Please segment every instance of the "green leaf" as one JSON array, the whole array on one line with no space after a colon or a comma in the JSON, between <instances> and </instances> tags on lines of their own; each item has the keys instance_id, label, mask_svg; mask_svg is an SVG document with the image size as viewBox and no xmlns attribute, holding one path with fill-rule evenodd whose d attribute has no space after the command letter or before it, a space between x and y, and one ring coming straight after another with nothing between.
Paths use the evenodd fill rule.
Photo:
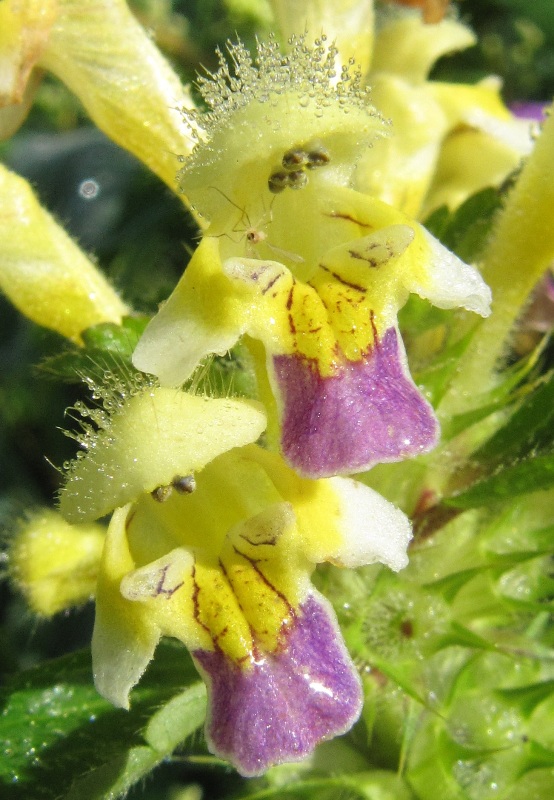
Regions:
<instances>
[{"instance_id":1,"label":"green leaf","mask_svg":"<svg viewBox=\"0 0 554 800\"><path fill-rule=\"evenodd\" d=\"M474 261L484 247L496 213L502 205L502 197L499 191L493 188L485 188L467 199L457 210L450 214L444 207L438 209L426 220L425 224L429 231L438 238L446 247L454 252L465 261Z\"/></svg>"},{"instance_id":2,"label":"green leaf","mask_svg":"<svg viewBox=\"0 0 554 800\"><path fill-rule=\"evenodd\" d=\"M448 631L443 635L438 638L436 645L437 650L448 647L457 646L480 650L486 650L495 651L495 646L485 639L464 626L456 622L452 622Z\"/></svg>"},{"instance_id":3,"label":"green leaf","mask_svg":"<svg viewBox=\"0 0 554 800\"><path fill-rule=\"evenodd\" d=\"M554 679L521 687L508 688L496 690L496 694L503 699L511 704L516 704L526 716L530 716L538 705L552 696L554 691Z\"/></svg>"},{"instance_id":4,"label":"green leaf","mask_svg":"<svg viewBox=\"0 0 554 800\"><path fill-rule=\"evenodd\" d=\"M124 356L130 357L149 320L148 316L142 316L127 317L123 318L121 326L111 323L101 323L85 330L82 335L83 342L86 348L114 352Z\"/></svg>"},{"instance_id":5,"label":"green leaf","mask_svg":"<svg viewBox=\"0 0 554 800\"><path fill-rule=\"evenodd\" d=\"M336 775L320 778L313 778L297 779L289 785L282 785L247 793L240 797L244 800L290 800L298 798L305 798L309 800L364 800L413 800L413 795L401 777L385 770L375 770L371 772L364 772Z\"/></svg>"},{"instance_id":6,"label":"green leaf","mask_svg":"<svg viewBox=\"0 0 554 800\"><path fill-rule=\"evenodd\" d=\"M442 241L452 217L451 213L448 206L444 205L434 210L424 222L425 226L432 235Z\"/></svg>"},{"instance_id":7,"label":"green leaf","mask_svg":"<svg viewBox=\"0 0 554 800\"><path fill-rule=\"evenodd\" d=\"M532 451L537 452L551 447L554 443L554 371L551 371L544 379L535 391L525 396L516 411L512 414L507 423L473 455L483 462L495 459L504 461L524 457Z\"/></svg>"},{"instance_id":8,"label":"green leaf","mask_svg":"<svg viewBox=\"0 0 554 800\"><path fill-rule=\"evenodd\" d=\"M257 393L254 364L252 357L245 345L241 342L222 356L215 356L208 358L192 377L190 383L195 391L212 396L226 397L237 396L256 397Z\"/></svg>"},{"instance_id":9,"label":"green leaf","mask_svg":"<svg viewBox=\"0 0 554 800\"><path fill-rule=\"evenodd\" d=\"M524 401L532 390L530 377L536 370L544 348L544 343L540 343L528 357L503 370L500 376L500 383L487 393L481 395L479 404L473 409L444 421L442 433L444 439L450 439L472 426L491 416L492 414L518 402Z\"/></svg>"},{"instance_id":10,"label":"green leaf","mask_svg":"<svg viewBox=\"0 0 554 800\"><path fill-rule=\"evenodd\" d=\"M134 371L131 362L132 353L149 320L146 316L124 317L121 326L111 323L102 323L87 329L82 333L83 347L71 347L43 360L37 369L54 379L70 383L80 383L83 375L91 376L100 381L106 372L122 373L127 374L129 370Z\"/></svg>"},{"instance_id":11,"label":"green leaf","mask_svg":"<svg viewBox=\"0 0 554 800\"><path fill-rule=\"evenodd\" d=\"M39 666L12 679L2 695L3 712L0 718L0 736L7 758L0 762L0 796L5 800L104 800L121 796L202 725L206 708L205 687L199 680L189 655L184 648L164 642L158 649L157 656L132 695L130 711L115 709L96 692L91 679L90 652L82 651Z\"/></svg>"},{"instance_id":12,"label":"green leaf","mask_svg":"<svg viewBox=\"0 0 554 800\"><path fill-rule=\"evenodd\" d=\"M487 506L494 502L509 501L515 496L551 488L554 484L554 454L536 457L530 457L499 471L486 479L476 482L464 491L443 499L444 504L458 508L466 509Z\"/></svg>"},{"instance_id":13,"label":"green leaf","mask_svg":"<svg viewBox=\"0 0 554 800\"><path fill-rule=\"evenodd\" d=\"M414 374L414 379L418 385L422 385L425 389L426 396L434 407L438 406L448 388L451 379L458 369L459 360L469 345L474 331L470 330L467 334L460 339L447 346L433 362L430 366Z\"/></svg>"}]
</instances>

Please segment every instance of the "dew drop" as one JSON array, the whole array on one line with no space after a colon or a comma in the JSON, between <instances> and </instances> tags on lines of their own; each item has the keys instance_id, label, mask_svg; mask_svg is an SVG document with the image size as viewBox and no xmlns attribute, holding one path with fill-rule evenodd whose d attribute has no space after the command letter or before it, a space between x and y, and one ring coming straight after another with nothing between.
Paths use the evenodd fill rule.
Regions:
<instances>
[{"instance_id":1,"label":"dew drop","mask_svg":"<svg viewBox=\"0 0 554 800\"><path fill-rule=\"evenodd\" d=\"M80 183L78 189L78 195L85 200L92 200L96 198L100 192L100 186L97 181L92 178L87 178Z\"/></svg>"}]
</instances>

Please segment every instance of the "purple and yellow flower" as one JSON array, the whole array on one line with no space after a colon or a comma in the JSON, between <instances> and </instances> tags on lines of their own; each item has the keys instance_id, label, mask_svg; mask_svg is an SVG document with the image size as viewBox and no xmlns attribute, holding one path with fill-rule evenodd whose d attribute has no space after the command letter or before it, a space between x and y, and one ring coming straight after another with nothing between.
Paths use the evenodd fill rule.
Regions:
<instances>
[{"instance_id":1,"label":"purple and yellow flower","mask_svg":"<svg viewBox=\"0 0 554 800\"><path fill-rule=\"evenodd\" d=\"M224 353L244 334L259 364L261 394L264 390L263 354L256 342L261 342L282 432L281 447L288 462L304 476L317 478L366 470L375 463L398 460L427 451L436 444L438 428L434 413L411 379L397 325L397 314L412 291L442 308L463 307L487 316L491 295L476 271L455 257L417 223L385 203L349 188L356 161L385 130L357 76L344 71L339 82L330 82L336 52L320 43L311 51L300 38L286 57L271 45L260 45L256 67L240 44L230 48L238 76L231 77L225 62L216 76L202 85L211 110L206 116L207 133L182 171L182 187L198 214L209 222L203 239L178 286L147 329L134 354L135 367L156 375L163 385L178 386L189 377L200 361L209 353ZM266 391L264 401L272 407Z\"/></svg>"},{"instance_id":2,"label":"purple and yellow flower","mask_svg":"<svg viewBox=\"0 0 554 800\"><path fill-rule=\"evenodd\" d=\"M96 619L92 645L95 682L99 692L117 706L129 707L129 693L149 663L161 636L172 636L185 643L208 687L207 741L212 752L231 761L243 775L256 775L272 764L305 759L319 742L348 731L362 710L361 682L345 647L331 606L308 579L316 564L325 561L348 568L380 561L396 571L406 565L410 526L406 516L370 489L345 477L314 481L299 477L276 455L253 444L265 427L265 416L259 405L245 400L209 399L159 387L146 387L124 401L112 416L94 417L101 430L81 437L86 451L70 468L59 508L66 518L82 524L116 508L107 532L96 594Z\"/></svg>"}]
</instances>

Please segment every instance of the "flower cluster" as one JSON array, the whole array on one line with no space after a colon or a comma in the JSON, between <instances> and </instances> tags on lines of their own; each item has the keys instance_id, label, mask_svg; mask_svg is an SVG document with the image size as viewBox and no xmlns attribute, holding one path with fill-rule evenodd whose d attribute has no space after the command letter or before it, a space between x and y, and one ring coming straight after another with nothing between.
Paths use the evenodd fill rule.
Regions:
<instances>
[{"instance_id":1,"label":"flower cluster","mask_svg":"<svg viewBox=\"0 0 554 800\"><path fill-rule=\"evenodd\" d=\"M530 147L528 135L501 104L496 84L451 88L426 80L436 57L473 41L467 29L435 9L429 26L418 12L387 18L371 56L358 69L330 39L335 34L331 10L327 37L286 30L287 11L279 4L289 48L283 53L275 38L258 45L254 58L241 43L229 44L217 71L198 81L207 111L200 111L120 1L89 4L99 18L88 22L83 3L61 0L57 3L30 4L26 19L15 3L0 7L13 34L3 57L10 58L24 97L30 46L37 64L58 74L81 97L92 117L179 191L203 230L201 241L176 288L147 327L134 352L133 365L141 375L93 387L101 407L84 410L79 457L67 468L59 508L67 522L80 527L113 513L105 537L94 528L96 618L92 646L94 677L99 692L117 706L129 708L129 693L146 668L162 635L177 638L188 648L209 692L206 739L211 752L229 760L245 777L259 774L274 764L306 758L320 742L349 730L360 714L363 699L359 676L343 641L332 606L309 580L318 563L351 569L378 562L396 571L406 566L411 527L405 514L351 475L428 452L436 446L440 431L434 410L411 376L397 317L412 293L442 309L462 308L487 318L492 294L476 268L461 261L426 230L417 217L446 200L454 205L478 187L501 181ZM25 314L79 343L84 330L95 323L120 320L129 310L36 200L26 183L2 168L0 175L0 286ZM190 390L190 380L207 357L228 352L241 339L256 365L257 398L203 396ZM477 165L464 184L457 172L448 182L443 175L467 153L475 136L487 144L487 170ZM86 53L76 51L82 24L95 33ZM82 587L67 586L65 603L83 601ZM16 579L25 584L22 555L13 550ZM32 605L44 614L59 610L36 597ZM71 538L69 564L83 563ZM24 30L21 52L11 56L19 30ZM167 153L182 153L180 175ZM155 75L142 77L146 62Z\"/></svg>"}]
</instances>

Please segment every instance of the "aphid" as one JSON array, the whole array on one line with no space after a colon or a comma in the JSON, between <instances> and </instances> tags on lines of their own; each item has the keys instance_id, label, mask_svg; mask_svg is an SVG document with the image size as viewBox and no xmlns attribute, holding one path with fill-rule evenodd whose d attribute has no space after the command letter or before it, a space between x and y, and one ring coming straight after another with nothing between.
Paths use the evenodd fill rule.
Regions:
<instances>
[{"instance_id":1,"label":"aphid","mask_svg":"<svg viewBox=\"0 0 554 800\"><path fill-rule=\"evenodd\" d=\"M273 194L277 194L282 192L289 184L289 173L282 171L276 171L271 174L268 180L268 188Z\"/></svg>"},{"instance_id":2,"label":"aphid","mask_svg":"<svg viewBox=\"0 0 554 800\"><path fill-rule=\"evenodd\" d=\"M307 164L309 156L302 148L294 147L287 151L282 158L282 165L287 170L294 170Z\"/></svg>"},{"instance_id":3,"label":"aphid","mask_svg":"<svg viewBox=\"0 0 554 800\"><path fill-rule=\"evenodd\" d=\"M172 485L175 490L181 494L191 494L196 488L196 481L193 473L185 476L177 476L172 480Z\"/></svg>"},{"instance_id":4,"label":"aphid","mask_svg":"<svg viewBox=\"0 0 554 800\"><path fill-rule=\"evenodd\" d=\"M174 488L179 494L191 494L196 488L196 481L193 473L185 476L175 476L170 484L166 485L161 485L154 489L151 493L152 498L158 502L162 503L167 501L171 495Z\"/></svg>"},{"instance_id":5,"label":"aphid","mask_svg":"<svg viewBox=\"0 0 554 800\"><path fill-rule=\"evenodd\" d=\"M150 493L153 499L160 503L166 502L172 494L172 485L160 485Z\"/></svg>"},{"instance_id":6,"label":"aphid","mask_svg":"<svg viewBox=\"0 0 554 800\"><path fill-rule=\"evenodd\" d=\"M296 171L289 173L289 183L290 187L294 189L298 189L302 188L307 184L308 180L306 173L302 170L296 170Z\"/></svg>"},{"instance_id":7,"label":"aphid","mask_svg":"<svg viewBox=\"0 0 554 800\"><path fill-rule=\"evenodd\" d=\"M307 185L308 178L304 170L312 169L329 164L330 156L328 150L321 145L293 146L282 156L282 165L285 171L278 169L272 172L268 180L268 189L275 194L281 193L287 186L297 190Z\"/></svg>"},{"instance_id":8,"label":"aphid","mask_svg":"<svg viewBox=\"0 0 554 800\"><path fill-rule=\"evenodd\" d=\"M328 150L322 146L317 146L308 152L307 156L308 160L306 165L310 170L328 164L330 161L330 155Z\"/></svg>"}]
</instances>

